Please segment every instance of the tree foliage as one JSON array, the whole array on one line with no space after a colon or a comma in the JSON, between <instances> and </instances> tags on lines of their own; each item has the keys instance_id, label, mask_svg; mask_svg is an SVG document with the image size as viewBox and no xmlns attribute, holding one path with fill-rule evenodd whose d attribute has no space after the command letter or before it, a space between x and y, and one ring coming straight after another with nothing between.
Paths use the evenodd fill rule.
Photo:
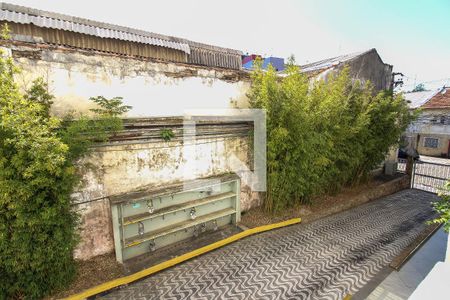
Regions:
<instances>
[{"instance_id":1,"label":"tree foliage","mask_svg":"<svg viewBox=\"0 0 450 300\"><path fill-rule=\"evenodd\" d=\"M120 129L121 123L117 121L119 113L115 108L125 111L116 100L112 106L101 107L105 102L100 103L99 114L94 120L82 116L76 120L72 116L63 121L49 115L52 97L49 93L46 83L41 79L35 80L30 88L23 95L14 81L14 74L20 71L14 66L12 59L1 56L0 61L0 279L0 299L9 298L39 298L53 290L66 286L76 274L73 259L73 251L77 241L76 229L78 217L71 207L71 195L80 181L75 164L79 158L86 154L91 144L99 140L106 140L111 131Z\"/></svg>"},{"instance_id":2,"label":"tree foliage","mask_svg":"<svg viewBox=\"0 0 450 300\"><path fill-rule=\"evenodd\" d=\"M123 105L123 97L115 97L108 99L103 96L97 96L95 97L91 97L90 100L97 104L100 107L90 110L98 115L103 117L107 116L108 117L117 117L127 112L131 109L131 106Z\"/></svg>"},{"instance_id":3,"label":"tree foliage","mask_svg":"<svg viewBox=\"0 0 450 300\"><path fill-rule=\"evenodd\" d=\"M0 271L2 279L0 283L0 296L7 297L22 295L31 298L40 297L44 291L60 287L75 274L72 258L72 251L77 242L74 230L76 223L76 216L70 209L70 192L75 180L75 170L66 157L69 149L58 137L56 130L59 125L59 120L47 116L45 103L31 101L37 96L40 82L35 82L30 92L25 95L20 93L13 79L13 75L16 71L10 59L0 59L0 236Z\"/></svg>"},{"instance_id":4,"label":"tree foliage","mask_svg":"<svg viewBox=\"0 0 450 300\"><path fill-rule=\"evenodd\" d=\"M424 83L421 83L419 84L413 88L414 89L410 92L416 92L427 91L427 90Z\"/></svg>"},{"instance_id":5,"label":"tree foliage","mask_svg":"<svg viewBox=\"0 0 450 300\"><path fill-rule=\"evenodd\" d=\"M348 69L344 69L339 75L331 76L326 81L310 81L291 60L283 77L278 76L272 67L265 71L257 66L252 75L252 86L248 95L253 108L264 108L267 113L267 150L268 188L265 204L267 210L276 211L298 202L304 203L310 201L316 195L335 192L345 185L356 183L367 176L369 172L382 162L390 147L397 143L400 136L412 118L402 97L385 92L374 95L370 84L363 84L351 80Z\"/></svg>"},{"instance_id":6,"label":"tree foliage","mask_svg":"<svg viewBox=\"0 0 450 300\"><path fill-rule=\"evenodd\" d=\"M123 104L121 97L116 97L109 99L102 96L90 97L90 100L96 103L98 107L90 110L95 113L95 117L91 118L84 115L73 112L68 114L63 118L61 128L58 134L62 141L69 147L70 151L67 156L71 161L75 161L88 153L91 147L94 142L106 142L110 136L116 133L123 128L123 121L119 116L129 111L132 107Z\"/></svg>"},{"instance_id":7,"label":"tree foliage","mask_svg":"<svg viewBox=\"0 0 450 300\"><path fill-rule=\"evenodd\" d=\"M47 83L40 77L34 80L30 88L26 92L24 96L28 101L41 104L42 110L42 114L44 117L49 116L51 106L53 103L52 99L55 97L48 92Z\"/></svg>"}]
</instances>

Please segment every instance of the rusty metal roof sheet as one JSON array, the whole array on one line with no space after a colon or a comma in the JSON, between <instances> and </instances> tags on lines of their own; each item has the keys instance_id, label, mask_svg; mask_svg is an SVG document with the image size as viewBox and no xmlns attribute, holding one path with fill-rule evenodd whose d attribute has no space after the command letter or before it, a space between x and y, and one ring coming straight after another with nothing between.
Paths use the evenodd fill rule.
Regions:
<instances>
[{"instance_id":1,"label":"rusty metal roof sheet","mask_svg":"<svg viewBox=\"0 0 450 300\"><path fill-rule=\"evenodd\" d=\"M302 72L313 72L328 69L335 66L345 62L349 61L358 57L365 54L375 50L376 51L375 49L371 49L367 51L363 51L350 54L343 55L336 57L330 58L315 62L299 66Z\"/></svg>"},{"instance_id":2,"label":"rusty metal roof sheet","mask_svg":"<svg viewBox=\"0 0 450 300\"><path fill-rule=\"evenodd\" d=\"M188 55L186 59L187 63L209 66L235 69L239 70L242 66L241 56L243 55L242 51L195 42L186 39L163 35L122 26L90 20L82 18L15 5L0 2L0 21L4 21L17 24L31 26L36 26L43 29L67 31L77 34L85 34L94 37L109 39L115 39L119 41L142 43L147 45L163 47L181 51ZM73 44L69 45L76 47L79 43ZM60 40L55 37L50 40Z\"/></svg>"},{"instance_id":3,"label":"rusty metal roof sheet","mask_svg":"<svg viewBox=\"0 0 450 300\"><path fill-rule=\"evenodd\" d=\"M109 38L140 43L147 44L179 50L184 52L190 55L190 49L189 45L186 41L172 37L153 33L135 29L106 23L98 22L86 19L64 15L6 3L0 3L0 20L23 24L33 24L39 27L50 28L80 33L105 38Z\"/></svg>"}]
</instances>

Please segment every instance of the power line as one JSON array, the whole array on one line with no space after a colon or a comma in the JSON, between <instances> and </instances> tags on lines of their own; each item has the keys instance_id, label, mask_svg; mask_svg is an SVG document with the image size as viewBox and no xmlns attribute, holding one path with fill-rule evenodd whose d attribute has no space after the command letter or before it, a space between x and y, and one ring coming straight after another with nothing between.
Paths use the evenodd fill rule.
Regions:
<instances>
[{"instance_id":1,"label":"power line","mask_svg":"<svg viewBox=\"0 0 450 300\"><path fill-rule=\"evenodd\" d=\"M446 77L448 78L437 79L428 81L419 81L419 85L420 83L424 84L436 82L449 81L450 81L450 77ZM402 86L414 86L417 84L405 84ZM406 76L405 77L412 80L413 78Z\"/></svg>"}]
</instances>

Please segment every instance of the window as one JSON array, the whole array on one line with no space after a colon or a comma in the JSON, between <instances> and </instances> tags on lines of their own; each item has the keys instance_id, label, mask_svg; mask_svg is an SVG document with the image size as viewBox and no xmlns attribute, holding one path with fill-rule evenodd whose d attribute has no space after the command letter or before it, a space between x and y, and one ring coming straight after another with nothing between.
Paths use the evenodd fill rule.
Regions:
<instances>
[{"instance_id":1,"label":"window","mask_svg":"<svg viewBox=\"0 0 450 300\"><path fill-rule=\"evenodd\" d=\"M442 124L446 124L446 116L441 116L440 119L440 123Z\"/></svg>"},{"instance_id":2,"label":"window","mask_svg":"<svg viewBox=\"0 0 450 300\"><path fill-rule=\"evenodd\" d=\"M434 138L426 137L424 139L424 147L431 148L438 148L439 143L439 139L438 138Z\"/></svg>"}]
</instances>

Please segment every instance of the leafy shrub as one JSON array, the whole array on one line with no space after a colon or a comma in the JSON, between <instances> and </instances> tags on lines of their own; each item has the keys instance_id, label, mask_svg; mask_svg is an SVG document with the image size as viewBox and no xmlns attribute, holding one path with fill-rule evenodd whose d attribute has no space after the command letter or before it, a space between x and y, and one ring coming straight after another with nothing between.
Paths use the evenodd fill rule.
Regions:
<instances>
[{"instance_id":1,"label":"leafy shrub","mask_svg":"<svg viewBox=\"0 0 450 300\"><path fill-rule=\"evenodd\" d=\"M411 120L407 105L401 96L397 96L384 92L374 95L370 84L364 85L357 81L353 83L346 67L339 75L331 76L326 81L311 82L291 60L287 67L286 76L280 78L272 68L265 72L258 66L252 74L252 85L248 95L252 108L264 108L267 113L267 152L268 188L265 204L267 211L276 211L297 202L306 203L319 194L337 192L342 186L355 183L363 179L384 159L390 147L398 143L399 137Z\"/></svg>"},{"instance_id":2,"label":"leafy shrub","mask_svg":"<svg viewBox=\"0 0 450 300\"><path fill-rule=\"evenodd\" d=\"M74 112L68 114L63 118L61 127L58 134L61 139L69 148L68 159L72 161L76 161L89 152L91 145L95 142L106 142L111 135L123 129L123 121L118 117L130 110L132 106L122 105L122 97L116 97L109 99L102 96L98 96L89 98L99 106L91 111L95 113L95 117L91 118L81 114L76 115Z\"/></svg>"},{"instance_id":3,"label":"leafy shrub","mask_svg":"<svg viewBox=\"0 0 450 300\"><path fill-rule=\"evenodd\" d=\"M91 97L90 100L97 104L100 108L90 109L98 115L104 117L104 116L113 117L117 117L127 112L131 109L131 106L123 105L123 97L115 97L108 99L102 96L97 96L95 97Z\"/></svg>"},{"instance_id":4,"label":"leafy shrub","mask_svg":"<svg viewBox=\"0 0 450 300\"><path fill-rule=\"evenodd\" d=\"M47 91L47 84L41 79L34 81L32 87L24 94L20 93L18 87L14 82L14 75L19 71L14 65L11 59L1 56L0 61L0 279L0 299L9 298L40 298L55 289L63 288L72 280L76 273L73 258L73 251L77 241L76 229L78 217L71 207L71 196L80 179L76 171L75 162L86 153L93 142L106 140L111 131L120 130L121 123L116 116L127 110L116 98L112 105L103 97L96 119L91 119L81 116L77 121L69 117L63 121L49 115L52 96Z\"/></svg>"},{"instance_id":5,"label":"leafy shrub","mask_svg":"<svg viewBox=\"0 0 450 300\"><path fill-rule=\"evenodd\" d=\"M450 181L448 181L440 192L439 194L440 198L440 200L436 202L433 202L432 205L434 209L439 215L439 217L435 219L428 223L440 224L444 224L444 229L446 232L450 232Z\"/></svg>"},{"instance_id":6,"label":"leafy shrub","mask_svg":"<svg viewBox=\"0 0 450 300\"><path fill-rule=\"evenodd\" d=\"M0 63L0 232L0 271L2 279L0 283L0 297L25 296L31 298L38 298L48 290L61 287L72 278L75 273L72 256L73 249L76 244L76 236L74 230L76 223L76 216L70 209L70 194L75 183L75 171L73 165L66 158L69 148L57 137L56 130L60 124L58 120L47 116L46 106L38 101L29 100L36 97L36 93L30 92L25 95L20 94L12 76L16 71L11 60L1 58ZM31 90L35 91L39 90L41 82L35 82Z\"/></svg>"}]
</instances>

